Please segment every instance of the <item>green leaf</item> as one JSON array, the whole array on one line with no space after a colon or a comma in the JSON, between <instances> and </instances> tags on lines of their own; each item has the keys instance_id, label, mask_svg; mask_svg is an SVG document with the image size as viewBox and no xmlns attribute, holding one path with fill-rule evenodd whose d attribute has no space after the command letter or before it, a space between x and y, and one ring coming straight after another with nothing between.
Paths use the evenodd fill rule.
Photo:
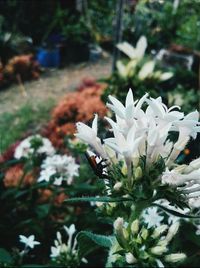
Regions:
<instances>
[{"instance_id":1,"label":"green leaf","mask_svg":"<svg viewBox=\"0 0 200 268\"><path fill-rule=\"evenodd\" d=\"M0 263L4 263L11 264L12 262L12 258L9 252L3 248L0 248Z\"/></svg>"},{"instance_id":2,"label":"green leaf","mask_svg":"<svg viewBox=\"0 0 200 268\"><path fill-rule=\"evenodd\" d=\"M106 248L110 248L112 245L113 237L111 236L107 236L91 233L93 232L86 231L82 231L78 233L77 238L78 243L79 247L78 253L80 258L87 255L98 248L98 246Z\"/></svg>"},{"instance_id":3,"label":"green leaf","mask_svg":"<svg viewBox=\"0 0 200 268\"><path fill-rule=\"evenodd\" d=\"M132 201L132 199L130 198L115 198L104 196L102 197L81 197L71 198L64 201L69 203L76 202L92 202L90 201L97 202L119 202L128 201Z\"/></svg>"},{"instance_id":4,"label":"green leaf","mask_svg":"<svg viewBox=\"0 0 200 268\"><path fill-rule=\"evenodd\" d=\"M27 268L38 268L49 267L49 265L33 264L26 264L22 265L22 267Z\"/></svg>"},{"instance_id":5,"label":"green leaf","mask_svg":"<svg viewBox=\"0 0 200 268\"><path fill-rule=\"evenodd\" d=\"M37 206L35 212L36 210L36 213L40 219L44 218L48 215L50 208L50 204L43 204L45 205L41 205Z\"/></svg>"},{"instance_id":6,"label":"green leaf","mask_svg":"<svg viewBox=\"0 0 200 268\"><path fill-rule=\"evenodd\" d=\"M175 216L183 218L200 218L200 216L193 215L189 215L183 214L179 212L173 210L165 207L159 204L153 203L151 204L154 206L156 206Z\"/></svg>"}]
</instances>

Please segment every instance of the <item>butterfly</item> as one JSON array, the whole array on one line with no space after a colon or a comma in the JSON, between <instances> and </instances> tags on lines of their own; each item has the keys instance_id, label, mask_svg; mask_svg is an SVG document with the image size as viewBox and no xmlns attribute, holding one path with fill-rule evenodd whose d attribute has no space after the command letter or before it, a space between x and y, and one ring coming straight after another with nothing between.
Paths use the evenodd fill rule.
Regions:
<instances>
[{"instance_id":1,"label":"butterfly","mask_svg":"<svg viewBox=\"0 0 200 268\"><path fill-rule=\"evenodd\" d=\"M96 155L90 151L86 151L86 153L85 154L88 161L95 174L96 175L101 178L108 178L106 167L109 165L106 163L106 159L102 159L101 157Z\"/></svg>"}]
</instances>

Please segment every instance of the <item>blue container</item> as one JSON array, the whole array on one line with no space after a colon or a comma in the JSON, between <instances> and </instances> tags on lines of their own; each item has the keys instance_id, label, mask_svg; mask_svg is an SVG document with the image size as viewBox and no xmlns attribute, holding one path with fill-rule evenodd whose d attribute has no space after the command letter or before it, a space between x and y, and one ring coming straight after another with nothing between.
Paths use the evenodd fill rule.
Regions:
<instances>
[{"instance_id":1,"label":"blue container","mask_svg":"<svg viewBox=\"0 0 200 268\"><path fill-rule=\"evenodd\" d=\"M60 65L60 53L58 48L52 49L48 49L40 48L37 54L37 59L41 66L44 67L49 68L47 67L58 68Z\"/></svg>"}]
</instances>

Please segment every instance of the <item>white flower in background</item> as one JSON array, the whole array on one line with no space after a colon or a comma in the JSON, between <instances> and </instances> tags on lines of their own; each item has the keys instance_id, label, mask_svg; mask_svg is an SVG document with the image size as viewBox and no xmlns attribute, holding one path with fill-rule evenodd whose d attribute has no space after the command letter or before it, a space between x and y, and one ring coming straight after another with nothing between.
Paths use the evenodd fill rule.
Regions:
<instances>
[{"instance_id":1,"label":"white flower in background","mask_svg":"<svg viewBox=\"0 0 200 268\"><path fill-rule=\"evenodd\" d=\"M142 67L139 73L138 74L138 78L141 80L145 80L146 78L150 78L153 73L155 66L155 61L149 61L145 63Z\"/></svg>"},{"instance_id":2,"label":"white flower in background","mask_svg":"<svg viewBox=\"0 0 200 268\"><path fill-rule=\"evenodd\" d=\"M132 60L125 65L122 61L118 60L116 64L117 69L120 76L124 78L130 77L134 75L135 71L135 67L137 66L137 61Z\"/></svg>"},{"instance_id":3,"label":"white flower in background","mask_svg":"<svg viewBox=\"0 0 200 268\"><path fill-rule=\"evenodd\" d=\"M65 229L68 238L67 243L64 243L63 240L62 236L60 232L57 232L56 235L57 239L54 240L54 246L51 247L51 252L50 256L52 259L56 259L60 257L62 258L62 255L65 255L71 258L73 257L73 258L76 262L78 259L77 242L76 238L73 238L73 237L76 232L75 225L73 224L72 223L69 227L65 226L64 227L64 231ZM82 262L88 263L86 262L88 261L84 258L82 258Z\"/></svg>"},{"instance_id":4,"label":"white flower in background","mask_svg":"<svg viewBox=\"0 0 200 268\"><path fill-rule=\"evenodd\" d=\"M78 176L79 172L78 174L79 165L75 163L75 159L73 157L65 155L61 155L55 154L55 155L47 157L43 162L41 166L40 178L39 176L38 181L39 182L44 181L49 182L52 177L54 178L54 185L61 185L64 180L66 181L68 185L71 185L75 176Z\"/></svg>"},{"instance_id":5,"label":"white flower in background","mask_svg":"<svg viewBox=\"0 0 200 268\"><path fill-rule=\"evenodd\" d=\"M137 43L135 48L127 42L124 42L117 45L117 48L129 57L130 59L139 61L140 60L144 57L145 51L147 47L147 40L145 36L141 36Z\"/></svg>"},{"instance_id":6,"label":"white flower in background","mask_svg":"<svg viewBox=\"0 0 200 268\"><path fill-rule=\"evenodd\" d=\"M148 228L160 226L162 221L163 221L164 217L164 216L159 215L159 213L157 207L149 207L151 208L147 208L143 213L142 216L145 222L146 223L148 224Z\"/></svg>"},{"instance_id":7,"label":"white flower in background","mask_svg":"<svg viewBox=\"0 0 200 268\"><path fill-rule=\"evenodd\" d=\"M124 64L121 60L117 61L116 65L118 72L121 77L126 78L136 75L136 68L144 57L145 51L147 47L147 42L146 37L142 36L138 41L135 48L130 44L127 42L123 42L117 45L117 48L129 57L130 61L126 64ZM152 60L145 63L144 63L139 72L137 75L140 80L144 80L148 78L156 79L157 80L164 81L170 79L173 75L173 73L169 72L162 73L161 71L154 71L155 66L156 62Z\"/></svg>"},{"instance_id":8,"label":"white flower in background","mask_svg":"<svg viewBox=\"0 0 200 268\"><path fill-rule=\"evenodd\" d=\"M20 242L25 244L25 247L28 247L32 249L36 246L34 245L38 245L41 243L35 240L35 236L33 235L29 235L31 236L27 237L23 235L19 235L20 241Z\"/></svg>"},{"instance_id":9,"label":"white flower in background","mask_svg":"<svg viewBox=\"0 0 200 268\"><path fill-rule=\"evenodd\" d=\"M43 137L37 134L37 135L30 136L22 141L16 148L15 150L14 157L17 159L19 159L23 157L28 157L34 153L34 149L32 143L35 140L37 140L42 143L40 145L39 143L37 150L36 148L36 153L39 154L45 154L48 156L52 155L55 153L55 149L53 147L51 143L47 138L43 138Z\"/></svg>"},{"instance_id":10,"label":"white flower in background","mask_svg":"<svg viewBox=\"0 0 200 268\"><path fill-rule=\"evenodd\" d=\"M40 182L44 181L49 182L49 181L53 174L54 175L56 173L54 168L50 167L47 168L43 170L41 170L40 175L38 179L38 182Z\"/></svg>"}]
</instances>

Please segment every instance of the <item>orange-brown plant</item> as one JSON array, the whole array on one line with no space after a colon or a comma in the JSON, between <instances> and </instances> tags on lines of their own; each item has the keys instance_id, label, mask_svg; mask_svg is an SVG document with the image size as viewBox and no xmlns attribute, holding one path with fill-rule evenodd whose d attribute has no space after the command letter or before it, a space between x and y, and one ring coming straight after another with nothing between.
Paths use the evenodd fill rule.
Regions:
<instances>
[{"instance_id":1,"label":"orange-brown plant","mask_svg":"<svg viewBox=\"0 0 200 268\"><path fill-rule=\"evenodd\" d=\"M101 100L101 95L106 86L105 84L95 83L97 82L91 82L89 86L87 84L85 87L81 86L81 90L72 93L68 93L59 103L55 108L52 113L52 118L47 127L44 133L51 141L56 148L62 149L64 143L64 139L66 135L73 135L75 131L75 122L79 121L88 123L93 117L96 112L100 117L104 117L107 111L105 104Z\"/></svg>"}]
</instances>

